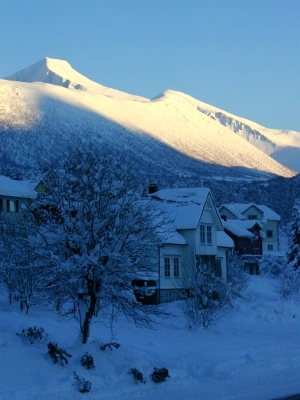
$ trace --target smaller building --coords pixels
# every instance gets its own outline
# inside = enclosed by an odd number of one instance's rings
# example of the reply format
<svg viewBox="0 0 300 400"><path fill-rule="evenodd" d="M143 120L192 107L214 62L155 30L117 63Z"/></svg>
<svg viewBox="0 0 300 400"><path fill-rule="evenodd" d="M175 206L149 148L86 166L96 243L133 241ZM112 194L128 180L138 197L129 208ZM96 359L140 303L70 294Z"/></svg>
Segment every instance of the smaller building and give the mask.
<svg viewBox="0 0 300 400"><path fill-rule="evenodd" d="M230 221L235 220L244 221L249 220L259 222L262 227L262 254L269 252L275 251L279 251L279 225L281 218L278 214L268 207L264 205L259 205L252 203L243 204L239 203L232 203L228 204L223 204L219 209L221 217L224 221Z"/></svg>
<svg viewBox="0 0 300 400"><path fill-rule="evenodd" d="M27 180L16 180L9 178L5 176L0 176L0 213L4 213L17 216L21 213L22 209L22 205L32 201L37 197L38 192L44 191L42 182Z"/></svg>

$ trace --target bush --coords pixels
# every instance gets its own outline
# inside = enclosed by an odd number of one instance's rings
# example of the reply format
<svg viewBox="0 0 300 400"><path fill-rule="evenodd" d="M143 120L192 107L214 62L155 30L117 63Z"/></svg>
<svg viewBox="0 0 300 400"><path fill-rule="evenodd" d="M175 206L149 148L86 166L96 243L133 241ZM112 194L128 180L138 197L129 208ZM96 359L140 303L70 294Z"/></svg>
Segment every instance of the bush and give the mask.
<svg viewBox="0 0 300 400"><path fill-rule="evenodd" d="M86 380L82 377L79 377L74 370L74 386L76 386L81 393L90 392L92 385L92 383L91 382Z"/></svg>
<svg viewBox="0 0 300 400"><path fill-rule="evenodd" d="M268 254L264 254L259 263L259 269L261 274L269 274L274 276L278 276L282 274L284 272L284 268L286 263L285 257L276 255Z"/></svg>
<svg viewBox="0 0 300 400"><path fill-rule="evenodd" d="M57 347L59 346L54 342L49 342L47 346L48 346L48 353L53 360L55 364L59 362L62 366L68 364L68 360L67 357L73 357L65 350Z"/></svg>
<svg viewBox="0 0 300 400"><path fill-rule="evenodd" d="M111 351L113 346L114 347L115 347L117 350L120 346L121 345L115 342L113 342L105 344L100 347L102 349L100 350L105 350L107 346Z"/></svg>
<svg viewBox="0 0 300 400"><path fill-rule="evenodd" d="M129 373L133 375L137 384L140 380L140 382L145 384L146 382L146 381L143 376L143 375L138 369L134 368L133 368L129 370Z"/></svg>
<svg viewBox="0 0 300 400"><path fill-rule="evenodd" d="M157 383L165 381L167 377L170 378L169 374L168 373L168 369L164 368L154 368L154 371L151 376L152 380Z"/></svg>
<svg viewBox="0 0 300 400"><path fill-rule="evenodd" d="M95 367L93 359L93 357L86 352L82 357L80 361L81 365L85 367L89 370L90 369L94 369Z"/></svg>
<svg viewBox="0 0 300 400"><path fill-rule="evenodd" d="M30 327L26 329L23 329L21 333L16 333L16 335L20 337L24 343L31 344L35 344L33 343L39 342L47 338L49 334L45 334L44 336L44 330L41 326L41 328L34 327Z"/></svg>

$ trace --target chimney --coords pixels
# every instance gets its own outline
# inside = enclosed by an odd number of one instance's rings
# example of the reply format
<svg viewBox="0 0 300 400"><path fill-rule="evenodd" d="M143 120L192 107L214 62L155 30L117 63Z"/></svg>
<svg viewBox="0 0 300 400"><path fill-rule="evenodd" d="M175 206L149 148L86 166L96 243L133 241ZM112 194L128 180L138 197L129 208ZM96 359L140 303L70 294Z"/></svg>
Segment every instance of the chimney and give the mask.
<svg viewBox="0 0 300 400"><path fill-rule="evenodd" d="M155 183L151 183L148 188L148 194L152 194L158 191L158 187Z"/></svg>

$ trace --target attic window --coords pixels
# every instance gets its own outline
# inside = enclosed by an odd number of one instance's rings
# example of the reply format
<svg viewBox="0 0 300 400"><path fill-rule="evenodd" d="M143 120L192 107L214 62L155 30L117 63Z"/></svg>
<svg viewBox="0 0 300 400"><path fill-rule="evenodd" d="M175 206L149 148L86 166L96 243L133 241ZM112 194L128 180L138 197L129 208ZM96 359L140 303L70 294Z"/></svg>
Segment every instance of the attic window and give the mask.
<svg viewBox="0 0 300 400"><path fill-rule="evenodd" d="M273 238L273 231L271 230L267 230L267 238Z"/></svg>
<svg viewBox="0 0 300 400"><path fill-rule="evenodd" d="M221 218L225 221L227 221L227 216L225 215L221 215Z"/></svg>
<svg viewBox="0 0 300 400"><path fill-rule="evenodd" d="M250 220L257 220L257 215L249 215L248 218Z"/></svg>

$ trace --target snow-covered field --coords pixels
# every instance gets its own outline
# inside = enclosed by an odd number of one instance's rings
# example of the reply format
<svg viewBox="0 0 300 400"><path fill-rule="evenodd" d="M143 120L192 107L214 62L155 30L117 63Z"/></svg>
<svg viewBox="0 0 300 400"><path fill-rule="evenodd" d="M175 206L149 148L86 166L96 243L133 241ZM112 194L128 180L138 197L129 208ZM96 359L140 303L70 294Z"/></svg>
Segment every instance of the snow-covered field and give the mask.
<svg viewBox="0 0 300 400"><path fill-rule="evenodd" d="M128 323L121 317L117 323L113 340L121 344L119 348L100 350L100 345L112 341L110 329L98 321L93 324L89 342L85 346L80 343L77 323L73 320L61 320L59 316L51 311L38 307L31 308L28 315L20 313L17 308L11 309L2 296L0 307L0 354L1 358L0 385L0 398L4 400L77 399L179 399L226 400L236 399L249 400L266 400L289 394L300 392L300 297L284 301L276 291L276 279L262 275L251 276L247 295L249 300L236 300L232 311L216 324L212 331L204 331L200 328L192 330L186 328L179 301L166 306L175 317L159 321L154 330L139 329ZM26 344L15 334L30 326L43 327L50 337L43 342L31 345ZM47 344L49 340L57 342L59 347L66 349L72 355L67 366L55 365L47 353ZM91 382L92 386L91 392L82 394L74 387L73 371ZM153 371L153 367L167 367L171 378L161 383L154 383L149 376ZM94 357L95 369L89 370L80 365L80 359L85 352L89 352ZM129 368L138 368L147 379L147 383L135 383L133 376L128 373Z"/></svg>

